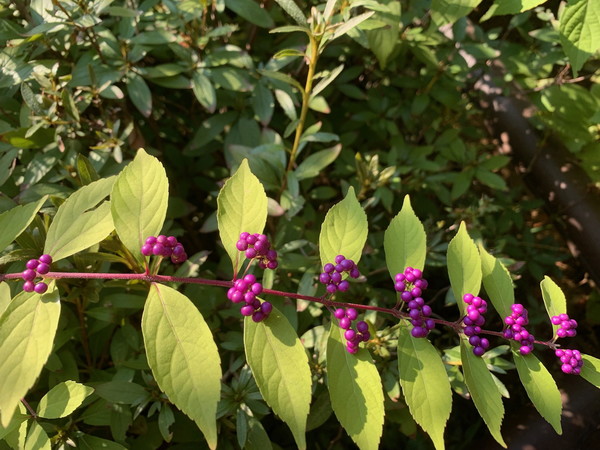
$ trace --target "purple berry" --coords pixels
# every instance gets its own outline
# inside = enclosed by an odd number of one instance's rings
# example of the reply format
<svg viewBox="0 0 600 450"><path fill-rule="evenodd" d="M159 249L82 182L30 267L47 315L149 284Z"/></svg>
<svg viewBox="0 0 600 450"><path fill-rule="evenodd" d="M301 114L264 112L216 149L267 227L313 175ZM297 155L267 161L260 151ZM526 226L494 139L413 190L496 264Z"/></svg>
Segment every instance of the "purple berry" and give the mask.
<svg viewBox="0 0 600 450"><path fill-rule="evenodd" d="M249 248L245 251L245 255L247 259L252 259L256 257L257 255L257 251L253 248Z"/></svg>
<svg viewBox="0 0 600 450"><path fill-rule="evenodd" d="M334 284L328 284L326 288L327 292L331 294L335 293L337 290L337 286Z"/></svg>
<svg viewBox="0 0 600 450"><path fill-rule="evenodd" d="M485 349L479 346L477 346L473 348L473 354L476 356L480 357L485 353Z"/></svg>
<svg viewBox="0 0 600 450"><path fill-rule="evenodd" d="M337 255L334 260L335 262L335 264L339 264L346 258L342 255Z"/></svg>
<svg viewBox="0 0 600 450"><path fill-rule="evenodd" d="M238 240L236 244L236 248L240 251L246 251L248 248L248 243L244 240Z"/></svg>
<svg viewBox="0 0 600 450"><path fill-rule="evenodd" d="M153 254L153 244L144 244L141 248L141 253L145 256L152 256Z"/></svg>
<svg viewBox="0 0 600 450"><path fill-rule="evenodd" d="M46 292L48 288L47 284L44 282L39 282L35 284L34 291L39 294L42 294Z"/></svg>
<svg viewBox="0 0 600 450"><path fill-rule="evenodd" d="M251 305L248 305L241 307L240 312L243 316L251 316L254 312L254 307Z"/></svg>
<svg viewBox="0 0 600 450"><path fill-rule="evenodd" d="M43 263L50 264L51 264L53 260L51 256L47 254L42 254L38 259L38 261Z"/></svg>
<svg viewBox="0 0 600 450"><path fill-rule="evenodd" d="M324 284L329 284L331 280L331 278L329 274L324 272L325 273L321 273L319 277L319 281Z"/></svg>
<svg viewBox="0 0 600 450"><path fill-rule="evenodd" d="M164 246L160 243L155 243L152 249L152 253L157 256L162 255L162 254L164 250Z"/></svg>
<svg viewBox="0 0 600 450"><path fill-rule="evenodd" d="M341 282L342 278L341 274L339 272L335 272L331 274L331 282L337 285L338 284Z"/></svg>
<svg viewBox="0 0 600 450"><path fill-rule="evenodd" d="M242 232L240 235L240 240L245 240L251 235L247 232Z"/></svg>
<svg viewBox="0 0 600 450"><path fill-rule="evenodd" d="M340 328L345 329L349 329L351 325L351 321L349 318L345 317L343 317L343 318L339 320L339 324Z"/></svg>
<svg viewBox="0 0 600 450"><path fill-rule="evenodd" d="M340 263L344 271L350 271L353 267L354 269L355 264L352 260L346 259Z"/></svg>
<svg viewBox="0 0 600 450"><path fill-rule="evenodd" d="M278 266L278 262L273 260L271 261L269 261L266 266L267 268L273 270L277 268Z"/></svg>
<svg viewBox="0 0 600 450"><path fill-rule="evenodd" d="M264 313L261 311L257 311L252 314L252 320L257 323L260 322L266 318Z"/></svg>
<svg viewBox="0 0 600 450"><path fill-rule="evenodd" d="M356 319L358 316L358 312L353 308L348 308L346 311L346 317L352 321L356 320Z"/></svg>
<svg viewBox="0 0 600 450"><path fill-rule="evenodd" d="M152 246L157 242L157 238L153 236L146 237L145 244Z"/></svg>
<svg viewBox="0 0 600 450"><path fill-rule="evenodd" d="M344 309L343 308L339 308L335 310L334 315L337 319L341 319L345 317L346 314Z"/></svg>
<svg viewBox="0 0 600 450"><path fill-rule="evenodd" d="M39 263L39 261L35 259L30 259L26 264L26 268L29 269L34 270L38 267Z"/></svg>
<svg viewBox="0 0 600 450"><path fill-rule="evenodd" d="M353 340L355 338L356 334L356 332L355 331L351 329L347 329L344 334L345 339L349 341Z"/></svg>
<svg viewBox="0 0 600 450"><path fill-rule="evenodd" d="M357 321L356 327L357 331L364 334L364 333L368 331L368 324L364 321L359 321L358 323Z"/></svg>
<svg viewBox="0 0 600 450"><path fill-rule="evenodd" d="M329 273L333 272L335 268L333 264L329 263L328 263L324 265L323 269L325 273Z"/></svg>
<svg viewBox="0 0 600 450"><path fill-rule="evenodd" d="M355 279L360 277L360 273L358 269L358 268L354 267L356 268L351 269L350 274L349 272L350 277Z"/></svg>
<svg viewBox="0 0 600 450"><path fill-rule="evenodd" d="M348 290L350 286L349 282L346 280L344 280L339 283L338 288L341 292L344 292Z"/></svg>
<svg viewBox="0 0 600 450"><path fill-rule="evenodd" d="M23 285L23 290L26 292L33 292L35 287L35 283L32 281L25 281Z"/></svg>
<svg viewBox="0 0 600 450"><path fill-rule="evenodd" d="M22 272L22 278L26 281L31 281L35 279L37 274L36 273L34 270L30 269L27 269Z"/></svg>
<svg viewBox="0 0 600 450"><path fill-rule="evenodd" d="M44 263L40 263L37 268L37 273L41 275L44 275L48 273L50 269L50 267L48 264Z"/></svg>
<svg viewBox="0 0 600 450"><path fill-rule="evenodd" d="M260 307L261 310L264 315L267 316L270 314L273 308L272 304L269 302L263 302Z"/></svg>

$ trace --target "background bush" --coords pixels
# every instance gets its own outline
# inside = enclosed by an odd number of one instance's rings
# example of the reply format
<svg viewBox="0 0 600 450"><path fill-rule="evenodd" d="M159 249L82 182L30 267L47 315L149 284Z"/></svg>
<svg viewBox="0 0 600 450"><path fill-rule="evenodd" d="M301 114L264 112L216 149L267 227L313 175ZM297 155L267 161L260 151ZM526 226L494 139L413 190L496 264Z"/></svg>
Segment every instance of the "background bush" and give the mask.
<svg viewBox="0 0 600 450"><path fill-rule="evenodd" d="M564 31L566 7L592 15L595 2L530 1L527 6L504 9L503 2L460 1L461 8L446 8L442 1L339 2L333 22L346 21L368 11L376 11L369 19L327 44L316 66L315 85L320 90L311 100L294 166L288 166L303 99L293 80L305 86L307 36L300 32L269 33L275 27L295 23L277 3L248 0L202 1L63 1L31 0L0 6L0 35L7 44L0 54L0 211L50 195L42 213L0 260L6 273L20 271L25 260L40 255L50 219L69 193L95 179L117 174L142 146L164 163L170 181L166 231L178 237L193 257L177 274L231 280L229 261L217 238L216 197L222 183L245 157L270 196L267 230L281 255L281 268L265 285L309 295L322 294L316 284L318 230L325 214L353 186L369 218L369 240L360 266L368 281L355 289L351 300L376 305L394 304L383 256L383 233L409 193L416 213L425 223L428 240L427 269L432 288L432 308L449 320L457 319L445 270L447 241L463 220L472 234L511 267L520 297L535 318L543 310L537 285L546 273L567 288L571 316L588 319L580 345L587 353L599 354L592 326L600 322L597 294L553 227L554 212L541 209L542 200L531 196L486 126L486 116L473 85L480 73L495 65L494 80L509 96L517 93L537 107L532 122L543 136L558 135L596 183L599 179L598 161L598 59L583 37L573 44ZM168 403L148 376L139 324L144 294L138 285L80 280L65 286L67 305L59 327L62 336L29 398L34 402L60 381L133 381L150 396L115 402L114 393L94 394L71 421L54 425L57 446L77 430L136 448L157 448L169 441L178 448L195 448L204 439L193 423ZM220 349L224 375L219 417L222 448L240 446L258 418L274 444L293 447L292 435L263 402L244 359L240 326L221 289L186 285L180 289L194 301L210 325ZM417 447L432 445L405 408L392 362L396 338L381 317L370 316L371 322L382 325L382 335L369 346L385 381L387 421L382 443L384 449L406 441ZM316 382L308 441L316 448L350 445L332 413L323 386ZM109 267L132 268L131 257L113 235L90 253L78 254L60 263L63 270L104 271ZM318 305L274 300L301 336L322 324L324 310ZM482 424L469 402L454 407L447 446L475 439ZM526 400L501 349L489 359L510 393L515 410ZM451 362L456 335L441 328L429 337ZM456 395L468 397L458 371L450 363L447 367ZM314 380L323 380L322 360L313 360ZM306 15L320 4L305 2L297 4ZM489 328L501 328L499 319Z"/></svg>

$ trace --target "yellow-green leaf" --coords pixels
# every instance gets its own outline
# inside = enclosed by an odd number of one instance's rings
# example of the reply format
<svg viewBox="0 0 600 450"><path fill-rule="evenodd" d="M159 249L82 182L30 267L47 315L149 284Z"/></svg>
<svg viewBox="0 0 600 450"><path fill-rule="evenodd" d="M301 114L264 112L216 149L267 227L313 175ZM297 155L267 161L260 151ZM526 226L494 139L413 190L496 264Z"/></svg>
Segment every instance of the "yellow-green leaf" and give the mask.
<svg viewBox="0 0 600 450"><path fill-rule="evenodd" d="M219 354L211 332L203 317L194 304L184 295L173 289L163 285L152 284L142 316L142 331L149 365L159 387L177 407L194 420L204 435L210 448L216 448L217 440L216 411L220 395L221 366Z"/></svg>
<svg viewBox="0 0 600 450"><path fill-rule="evenodd" d="M356 197L353 188L350 187L346 196L343 200L332 207L328 212L322 225L319 240L319 247L322 264L333 263L336 256L341 254L357 263L360 259L364 245L366 241L368 229L367 217Z"/></svg>
<svg viewBox="0 0 600 450"><path fill-rule="evenodd" d="M327 364L328 386L333 410L341 425L361 450L378 449L384 420L384 401L381 377L367 349L360 348L356 354L351 354L347 352L343 335L344 330L333 323L327 345Z"/></svg>
<svg viewBox="0 0 600 450"><path fill-rule="evenodd" d="M37 408L37 412L38 416L49 419L53 419L65 417L75 411L89 395L91 395L94 389L74 381L67 381L58 384L51 389L40 401Z"/></svg>
<svg viewBox="0 0 600 450"><path fill-rule="evenodd" d="M453 292L462 316L465 312L465 307L462 299L465 293L470 293L476 296L479 292L482 278L481 260L477 248L475 244L468 234L465 223L462 222L456 235L450 242L448 246L447 257L447 262L448 272Z"/></svg>
<svg viewBox="0 0 600 450"><path fill-rule="evenodd" d="M479 251L481 259L482 273L482 279L485 290L494 307L503 319L512 314L511 306L514 302L514 289L511 277L508 271L500 261L486 251L482 245L479 245Z"/></svg>
<svg viewBox="0 0 600 450"><path fill-rule="evenodd" d="M23 205L19 205L11 209L0 214L0 230L3 230L0 234L0 251L5 249L10 243L24 231L34 218L37 213L48 197L45 196L36 202Z"/></svg>
<svg viewBox="0 0 600 450"><path fill-rule="evenodd" d="M20 400L34 384L50 354L60 315L60 304L58 292L52 285L47 293L43 295L32 293L21 292L10 303L0 319L0 380L2 380L2 389L0 389L0 405L1 423L5 428L10 421Z"/></svg>
<svg viewBox="0 0 600 450"><path fill-rule="evenodd" d="M156 236L161 231L166 214L168 199L168 181L164 167L157 159L140 149L137 153L135 158L118 176L111 193L111 210L115 228L120 239L139 262L144 261L140 250L146 238L150 236Z"/></svg>
<svg viewBox="0 0 600 450"><path fill-rule="evenodd" d="M310 407L312 381L308 358L305 350L292 326L281 312L274 308L267 320L257 323L253 322L250 317L246 317L244 323L244 343L247 361L251 369L262 396L273 410L291 429L298 447L302 449L306 447L305 435L307 419Z"/></svg>

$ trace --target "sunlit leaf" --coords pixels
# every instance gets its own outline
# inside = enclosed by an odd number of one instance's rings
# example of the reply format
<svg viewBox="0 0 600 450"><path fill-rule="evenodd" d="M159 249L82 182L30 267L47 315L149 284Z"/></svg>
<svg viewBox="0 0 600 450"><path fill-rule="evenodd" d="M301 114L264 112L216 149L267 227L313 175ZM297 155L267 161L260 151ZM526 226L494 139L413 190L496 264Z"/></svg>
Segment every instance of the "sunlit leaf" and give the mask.
<svg viewBox="0 0 600 450"><path fill-rule="evenodd" d="M482 245L479 245L479 251L481 259L482 269L482 279L485 290L494 307L503 319L512 314L511 306L514 302L514 289L511 277L508 271L500 261L486 251Z"/></svg>
<svg viewBox="0 0 600 450"><path fill-rule="evenodd" d="M464 294L469 293L477 295L480 289L482 278L481 260L477 248L475 244L468 234L465 223L462 222L456 235L450 242L448 246L447 257L447 262L448 272L454 296L457 300L457 304L462 315L465 311L464 303L462 300Z"/></svg>
<svg viewBox="0 0 600 450"><path fill-rule="evenodd" d="M53 419L65 417L70 414L81 405L85 398L92 394L95 389L73 381L67 381L58 384L51 389L40 401L37 408L37 412L38 416L49 419Z"/></svg>
<svg viewBox="0 0 600 450"><path fill-rule="evenodd" d="M263 397L273 410L291 429L298 447L306 448L305 436L307 419L310 407L312 382L308 359L305 351L293 327L288 321L275 307L267 319L258 323L253 322L249 316L244 319L244 343L247 361Z"/></svg>
<svg viewBox="0 0 600 450"><path fill-rule="evenodd" d="M45 196L36 202L23 205L18 205L11 209L0 214L0 230L3 230L0 234L0 250L3 250L23 232L31 222L39 210L48 198Z"/></svg>

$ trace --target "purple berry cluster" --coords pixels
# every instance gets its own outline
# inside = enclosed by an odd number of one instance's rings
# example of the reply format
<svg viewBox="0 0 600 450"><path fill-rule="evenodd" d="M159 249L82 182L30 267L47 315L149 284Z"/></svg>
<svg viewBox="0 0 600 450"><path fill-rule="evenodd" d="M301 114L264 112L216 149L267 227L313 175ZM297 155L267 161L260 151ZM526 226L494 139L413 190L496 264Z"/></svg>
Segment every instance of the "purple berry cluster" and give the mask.
<svg viewBox="0 0 600 450"><path fill-rule="evenodd" d="M435 326L435 322L429 318L432 312L431 307L425 303L421 293L428 287L428 282L422 276L422 271L408 266L403 273L396 274L394 287L396 291L400 293L400 299L408 304L409 315L413 328L411 331L412 336L416 338L425 337Z"/></svg>
<svg viewBox="0 0 600 450"><path fill-rule="evenodd" d="M463 331L466 336L469 337L469 342L473 347L473 354L477 356L482 356L489 347L490 344L488 338L482 338L478 335L481 333L481 328L485 323L485 319L483 315L487 312L487 302L479 297L469 293L468 293L463 296L463 300L467 305L467 313L463 320L465 327Z"/></svg>
<svg viewBox="0 0 600 450"><path fill-rule="evenodd" d="M48 287L45 282L41 281L34 283L35 277L47 274L50 270L50 266L52 262L52 257L47 254L43 254L37 259L31 259L26 264L26 268L22 273L22 277L24 281L23 290L27 292L35 292L39 294L43 294L47 291Z"/></svg>
<svg viewBox="0 0 600 450"><path fill-rule="evenodd" d="M234 303L246 303L241 307L240 311L243 316L251 316L254 322L260 322L268 317L272 310L272 304L266 301L261 303L257 296L261 294L263 290L262 284L256 281L256 277L251 274L247 274L243 278L235 280L233 287L228 290L227 297Z"/></svg>
<svg viewBox="0 0 600 450"><path fill-rule="evenodd" d="M513 339L521 344L519 351L522 355L527 355L534 349L534 335L529 332L523 327L528 324L528 315L527 311L522 304L514 304L511 306L512 314L506 317L504 321L508 327L504 330L503 334L506 339Z"/></svg>
<svg viewBox="0 0 600 450"><path fill-rule="evenodd" d="M353 354L357 353L360 342L367 342L370 338L370 334L368 330L368 324L364 321L358 321L356 324L356 329L352 329L352 322L357 319L358 315L356 309L352 308L342 309L344 308L339 308L334 311L334 315L338 320L339 327L347 331L344 332L344 337L346 340L346 348L349 353Z"/></svg>
<svg viewBox="0 0 600 450"><path fill-rule="evenodd" d="M578 350L564 349L555 349L555 355L560 359L561 363L561 369L564 373L569 374L579 375L581 371L581 367L583 366L583 362L581 354Z"/></svg>
<svg viewBox="0 0 600 450"><path fill-rule="evenodd" d="M551 317L552 324L560 326L557 330L556 334L558 338L575 337L577 333L576 329L578 325L577 321L569 318L568 314L559 314L561 315Z"/></svg>
<svg viewBox="0 0 600 450"><path fill-rule="evenodd" d="M236 248L240 251L244 251L246 258L251 259L257 258L259 267L263 269L275 269L278 267L277 252L272 248L267 236L259 233L251 234L247 232L242 232L239 239L236 244Z"/></svg>
<svg viewBox="0 0 600 450"><path fill-rule="evenodd" d="M328 293L332 294L338 291L344 292L348 290L350 286L348 280L342 279L345 272L352 278L358 278L360 273L354 261L350 259L346 259L344 255L337 255L335 258L335 264L329 263L325 264L323 268L324 272L320 274L319 279L320 282L326 285L326 289Z"/></svg>
<svg viewBox="0 0 600 450"><path fill-rule="evenodd" d="M166 258L170 257L172 263L177 264L185 262L188 257L182 244L173 236L158 235L158 237L152 236L148 237L141 249L141 253L145 256L160 256Z"/></svg>

